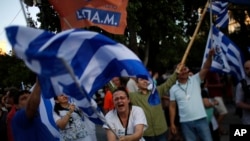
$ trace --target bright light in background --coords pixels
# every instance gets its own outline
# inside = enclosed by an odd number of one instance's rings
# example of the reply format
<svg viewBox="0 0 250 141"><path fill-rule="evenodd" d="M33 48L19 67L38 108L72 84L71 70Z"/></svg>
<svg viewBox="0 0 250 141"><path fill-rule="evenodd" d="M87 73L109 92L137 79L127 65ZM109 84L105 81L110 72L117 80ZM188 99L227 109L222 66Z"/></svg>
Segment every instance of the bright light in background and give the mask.
<svg viewBox="0 0 250 141"><path fill-rule="evenodd" d="M6 45L6 41L0 41L0 53L7 53Z"/></svg>
<svg viewBox="0 0 250 141"><path fill-rule="evenodd" d="M20 4L20 0L1 0L0 16L1 20L0 25L0 49L2 49L2 51L6 51L6 53L9 53L11 51L11 47L6 37L5 28L8 26L14 25L18 25L27 26L27 25L24 14L22 10L22 8ZM37 20L36 15L39 11L40 10L36 7L28 7L28 12L29 10L30 15L35 22ZM24 3L24 9L26 13L27 11L26 6Z"/></svg>

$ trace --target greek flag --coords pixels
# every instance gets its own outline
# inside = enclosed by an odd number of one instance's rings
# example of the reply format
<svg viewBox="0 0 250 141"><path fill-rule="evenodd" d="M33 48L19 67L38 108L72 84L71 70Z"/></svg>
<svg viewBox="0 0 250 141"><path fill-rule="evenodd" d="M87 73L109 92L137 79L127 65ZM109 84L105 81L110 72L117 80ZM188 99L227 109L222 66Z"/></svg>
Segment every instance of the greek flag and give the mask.
<svg viewBox="0 0 250 141"><path fill-rule="evenodd" d="M213 1L212 4L212 13L215 15L217 15L217 17L215 21L215 23L216 27L220 27L218 28L222 27L224 28L228 26L229 21L228 10L227 5L228 7L228 2L224 1ZM210 6L208 9L209 13L210 11Z"/></svg>
<svg viewBox="0 0 250 141"><path fill-rule="evenodd" d="M244 62L243 56L239 48L226 36L221 32L214 26L212 26L210 30L203 59L203 64L207 56L209 51L213 46L215 49L215 53L212 64L211 69L211 71L215 71L221 73L228 73L232 75L238 81L240 81L245 75L243 67L243 60ZM211 40L211 33L213 34Z"/></svg>
<svg viewBox="0 0 250 141"><path fill-rule="evenodd" d="M42 30L27 27L17 26L11 26L6 28L7 37L12 46L17 57L21 58L31 70L35 72L38 76L43 94L44 98L51 98L56 95L59 95L63 93L68 95L79 101L80 105L76 105L85 111L89 116L96 120L95 123L99 123L104 120L96 118L96 114L95 110L96 104L92 98L93 94L99 89L109 82L114 76L139 77L143 77L148 79L153 85L153 80L145 67L138 57L131 51L123 45L114 41L107 37L98 33L84 30L76 29L67 30L60 33L56 34ZM159 104L160 100L154 85L148 101L151 105Z"/></svg>
<svg viewBox="0 0 250 141"><path fill-rule="evenodd" d="M60 135L58 127L57 127L53 117L53 111L55 102L54 102L53 98L49 99L44 98L43 94L41 97L41 101L39 105L39 110L41 119L43 124L45 124L47 128L51 133L53 136L59 139L60 139Z"/></svg>

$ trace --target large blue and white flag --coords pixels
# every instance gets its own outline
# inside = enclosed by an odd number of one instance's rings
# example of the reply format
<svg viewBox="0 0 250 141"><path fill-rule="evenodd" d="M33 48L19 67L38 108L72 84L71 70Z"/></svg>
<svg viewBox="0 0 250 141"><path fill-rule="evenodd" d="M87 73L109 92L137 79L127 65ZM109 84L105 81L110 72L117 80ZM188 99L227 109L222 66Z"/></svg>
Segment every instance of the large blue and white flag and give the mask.
<svg viewBox="0 0 250 141"><path fill-rule="evenodd" d="M145 67L139 58L135 54L122 44L116 42L105 36L98 33L84 30L76 29L67 30L60 33L56 34L42 30L19 26L6 27L7 36L16 54L19 58L23 59L27 66L38 75L42 90L42 91L46 99L62 93L68 94L75 99L83 101L83 98L90 100L95 92L109 82L114 76L134 76L132 77L141 76L147 78L153 85L153 80ZM153 105L160 103L159 98L156 90L154 86L148 102Z"/></svg>
<svg viewBox="0 0 250 141"><path fill-rule="evenodd" d="M228 8L227 9L228 5L228 2L224 0L225 1L221 0L223 1L215 0L217 1L213 1L212 4L212 9L211 9L213 14L217 16L216 21L215 19L215 23L216 27L220 27L218 28L222 27L224 28L228 26L229 21ZM210 12L210 7L208 7L208 11Z"/></svg>
<svg viewBox="0 0 250 141"><path fill-rule="evenodd" d="M243 60L244 62L243 56L239 48L226 36L221 32L214 26L212 26L210 30L203 59L203 64L206 59L208 55L209 50L213 47L215 48L215 53L212 64L211 69L211 71L215 71L221 73L228 73L235 77L236 80L239 81L245 76L243 65ZM211 37L211 33L213 34Z"/></svg>

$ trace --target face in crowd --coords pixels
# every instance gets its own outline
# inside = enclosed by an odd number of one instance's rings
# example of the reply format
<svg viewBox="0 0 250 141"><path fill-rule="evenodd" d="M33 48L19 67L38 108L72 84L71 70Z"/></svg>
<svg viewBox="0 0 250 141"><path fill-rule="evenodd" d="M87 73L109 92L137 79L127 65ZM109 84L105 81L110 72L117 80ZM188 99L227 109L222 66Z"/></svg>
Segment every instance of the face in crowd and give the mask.
<svg viewBox="0 0 250 141"><path fill-rule="evenodd" d="M113 84L117 87L120 87L121 86L121 82L119 77L114 77L112 80Z"/></svg>
<svg viewBox="0 0 250 141"><path fill-rule="evenodd" d="M28 100L30 96L30 94L29 93L25 93L19 97L18 107L21 108L25 108L27 105Z"/></svg>
<svg viewBox="0 0 250 141"><path fill-rule="evenodd" d="M14 104L15 104L17 109L22 109L26 107L30 96L30 92L26 90L22 90L24 91L19 91L16 93L15 94L13 92L13 91L9 93L14 94L14 96L13 97Z"/></svg>
<svg viewBox="0 0 250 141"><path fill-rule="evenodd" d="M130 100L127 92L125 91L127 90L121 90L117 89L119 90L114 91L113 96L113 100L115 108L116 109L118 113L126 112L129 108L129 106Z"/></svg>
<svg viewBox="0 0 250 141"><path fill-rule="evenodd" d="M179 73L178 75L178 79L187 79L190 74L189 73L189 68L185 66L183 67L182 68Z"/></svg>
<svg viewBox="0 0 250 141"><path fill-rule="evenodd" d="M56 97L55 98L55 102L61 104L67 104L69 100L69 97L66 95L62 94Z"/></svg>
<svg viewBox="0 0 250 141"><path fill-rule="evenodd" d="M248 60L244 65L244 69L247 76L250 77L250 60Z"/></svg>
<svg viewBox="0 0 250 141"><path fill-rule="evenodd" d="M149 81L146 79L141 78L137 78L137 85L140 90L147 90L148 89Z"/></svg>

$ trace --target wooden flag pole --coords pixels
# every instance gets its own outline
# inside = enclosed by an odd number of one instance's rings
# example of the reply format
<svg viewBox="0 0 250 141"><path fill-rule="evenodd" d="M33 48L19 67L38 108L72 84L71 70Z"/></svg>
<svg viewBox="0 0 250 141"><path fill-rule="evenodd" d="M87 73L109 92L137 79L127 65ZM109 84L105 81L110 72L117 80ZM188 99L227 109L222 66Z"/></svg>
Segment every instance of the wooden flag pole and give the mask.
<svg viewBox="0 0 250 141"><path fill-rule="evenodd" d="M72 26L69 22L64 16L63 19L63 20L70 29L74 28Z"/></svg>
<svg viewBox="0 0 250 141"><path fill-rule="evenodd" d="M192 38L189 43L187 48L186 49L185 53L180 64L181 66L185 66L184 65L186 61L187 55L188 55L192 45L193 45L194 40L197 34L203 20L207 11L207 9L209 5L209 0L206 4L204 10L203 8L203 12L198 23L194 32ZM182 68L183 67L180 67L178 68L177 69L178 74Z"/></svg>

